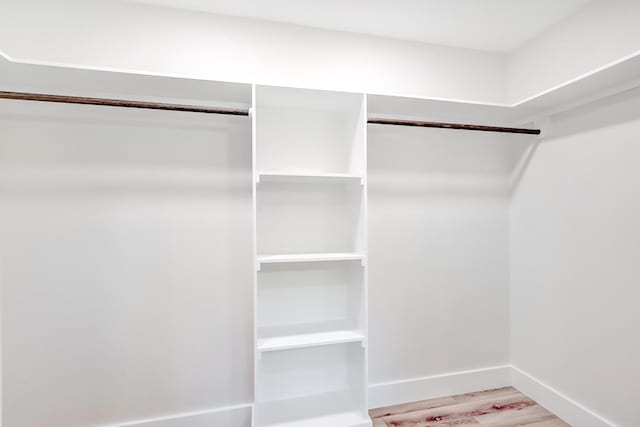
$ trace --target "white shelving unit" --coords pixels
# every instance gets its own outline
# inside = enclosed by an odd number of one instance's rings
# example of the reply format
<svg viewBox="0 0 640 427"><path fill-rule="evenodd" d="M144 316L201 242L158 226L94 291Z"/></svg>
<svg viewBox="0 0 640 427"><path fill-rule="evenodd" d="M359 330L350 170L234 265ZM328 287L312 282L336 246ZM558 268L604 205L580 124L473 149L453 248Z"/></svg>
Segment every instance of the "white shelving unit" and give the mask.
<svg viewBox="0 0 640 427"><path fill-rule="evenodd" d="M255 315L255 407L253 421L255 427L275 426L288 427L360 427L371 426L367 405L367 390L366 157L366 95L264 86L255 86L253 115L254 229L255 266L254 287Z"/></svg>

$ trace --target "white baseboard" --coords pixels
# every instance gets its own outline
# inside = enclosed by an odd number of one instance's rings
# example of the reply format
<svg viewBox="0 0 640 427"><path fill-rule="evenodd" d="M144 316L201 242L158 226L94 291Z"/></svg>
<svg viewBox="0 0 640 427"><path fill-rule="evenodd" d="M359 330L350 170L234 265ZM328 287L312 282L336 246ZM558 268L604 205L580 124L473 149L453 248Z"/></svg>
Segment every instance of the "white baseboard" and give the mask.
<svg viewBox="0 0 640 427"><path fill-rule="evenodd" d="M235 427L246 427L251 425L252 410L253 404L242 404L238 405L217 408L195 412L181 413L163 417L144 419L115 424L107 427L210 427L214 426Z"/></svg>
<svg viewBox="0 0 640 427"><path fill-rule="evenodd" d="M482 390L509 386L511 369L509 365L484 368L430 376L375 384L369 385L369 408L375 408L393 405Z"/></svg>
<svg viewBox="0 0 640 427"><path fill-rule="evenodd" d="M512 365L511 370L511 382L512 386L538 403L545 408L573 426L580 427L616 427L616 425L570 398L516 367Z"/></svg>
<svg viewBox="0 0 640 427"><path fill-rule="evenodd" d="M514 387L571 425L578 427L617 427L615 424L516 367L509 365L484 368L375 384L369 385L369 408L375 408L429 399L507 386ZM104 427L209 427L214 426L237 427L251 427L252 403L239 405L231 406L202 411L177 414L169 416L120 423Z"/></svg>

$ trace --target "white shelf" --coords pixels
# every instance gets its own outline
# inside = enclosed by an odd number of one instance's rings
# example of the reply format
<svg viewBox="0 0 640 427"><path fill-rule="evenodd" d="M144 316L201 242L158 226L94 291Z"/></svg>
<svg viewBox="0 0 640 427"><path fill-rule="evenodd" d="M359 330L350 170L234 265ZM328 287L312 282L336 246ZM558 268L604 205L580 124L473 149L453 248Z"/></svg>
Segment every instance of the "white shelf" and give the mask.
<svg viewBox="0 0 640 427"><path fill-rule="evenodd" d="M371 420L362 416L359 412L353 412L346 412L304 419L299 419L291 421L266 425L269 427L348 427L371 427Z"/></svg>
<svg viewBox="0 0 640 427"><path fill-rule="evenodd" d="M273 337L258 339L258 350L262 352L284 350L317 346L338 344L363 341L365 335L359 330L339 330L335 331L320 332Z"/></svg>
<svg viewBox="0 0 640 427"><path fill-rule="evenodd" d="M235 83L155 75L86 69L78 67L65 67L37 64L21 60L5 61L0 53L0 76L2 76L2 90L49 93L54 94L109 98L118 98L142 101L236 108L248 108L252 107L251 84ZM194 120L192 117L197 115L188 115L187 120ZM165 113L164 119L172 117ZM129 108L125 114L132 114ZM212 115L206 115L209 122ZM59 103L57 109L62 108ZM233 116L219 116L229 118Z"/></svg>
<svg viewBox="0 0 640 427"><path fill-rule="evenodd" d="M276 172L267 171L257 173L256 178L256 183L267 182L291 182L304 181L324 183L335 183L357 181L362 182L363 177L361 175L337 173L320 173L298 172Z"/></svg>
<svg viewBox="0 0 640 427"><path fill-rule="evenodd" d="M275 263L312 262L335 261L362 260L364 259L364 255L360 253L350 252L346 252L344 253L314 253L292 254L264 255L259 255L257 258L258 264Z"/></svg>
<svg viewBox="0 0 640 427"><path fill-rule="evenodd" d="M548 89L528 98L508 103L489 103L461 100L374 94L368 94L368 113L370 117L383 118L397 118L462 123L474 123L486 125L509 126L519 125L540 117L555 113L587 103L601 97L618 93L640 84L640 54L636 54L619 60ZM521 137L532 137L529 135L521 135Z"/></svg>

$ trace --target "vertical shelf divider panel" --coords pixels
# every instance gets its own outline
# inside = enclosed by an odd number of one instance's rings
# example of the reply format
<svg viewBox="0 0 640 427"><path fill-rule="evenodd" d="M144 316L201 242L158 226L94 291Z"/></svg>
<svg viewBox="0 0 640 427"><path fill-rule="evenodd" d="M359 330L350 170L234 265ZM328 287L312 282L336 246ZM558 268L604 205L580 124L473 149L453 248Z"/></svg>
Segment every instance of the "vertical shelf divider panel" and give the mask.
<svg viewBox="0 0 640 427"><path fill-rule="evenodd" d="M364 367L364 374L362 382L363 392L361 406L363 406L365 414L368 418L369 400L368 375L369 371L368 352L369 354L368 335L368 326L369 322L368 307L368 181L367 177L368 163L368 94L363 94L362 104L360 110L358 118L358 131L362 133L359 137L363 140L361 157L363 174L361 182L363 186L362 195L363 199L362 206L362 238L363 252L365 256L363 272L363 294L362 321L365 326Z"/></svg>
<svg viewBox="0 0 640 427"><path fill-rule="evenodd" d="M252 110L254 283L254 356L255 402L252 423L254 427L371 427L367 403L367 264L366 95L360 94L254 85Z"/></svg>
<svg viewBox="0 0 640 427"><path fill-rule="evenodd" d="M252 412L251 423L252 427L256 427L256 408L259 397L257 383L258 385L258 362L257 341L258 337L257 332L257 306L258 302L257 295L257 277L259 266L257 251L257 204L256 193L257 187L256 144L257 125L256 120L257 111L256 104L256 85L252 83L252 106L250 112L252 128L252 231L253 253L253 314L254 326L253 330L254 352L254 404L252 408Z"/></svg>

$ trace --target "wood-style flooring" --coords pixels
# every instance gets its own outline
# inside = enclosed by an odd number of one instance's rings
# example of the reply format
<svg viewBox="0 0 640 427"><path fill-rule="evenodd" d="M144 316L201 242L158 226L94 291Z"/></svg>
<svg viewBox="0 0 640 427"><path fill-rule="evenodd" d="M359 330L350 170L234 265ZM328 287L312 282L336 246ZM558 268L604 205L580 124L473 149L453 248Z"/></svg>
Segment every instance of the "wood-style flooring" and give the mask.
<svg viewBox="0 0 640 427"><path fill-rule="evenodd" d="M398 405L370 410L370 415L373 420L373 427L497 427L525 426L530 427L565 427L569 425L512 387L507 387L496 389L464 394L429 400Z"/></svg>

